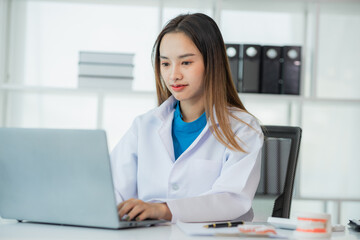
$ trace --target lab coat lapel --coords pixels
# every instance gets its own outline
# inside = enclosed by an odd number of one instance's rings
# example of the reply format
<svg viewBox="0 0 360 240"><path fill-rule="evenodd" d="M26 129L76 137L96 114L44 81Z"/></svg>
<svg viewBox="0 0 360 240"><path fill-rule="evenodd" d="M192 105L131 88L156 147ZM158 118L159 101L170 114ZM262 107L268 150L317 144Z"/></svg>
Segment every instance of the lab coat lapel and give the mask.
<svg viewBox="0 0 360 240"><path fill-rule="evenodd" d="M164 145L170 157L173 162L175 161L175 157L173 145L172 132L172 123L174 115L176 100L172 95L157 109L156 115L161 119L162 123L158 132L162 142ZM205 134L211 134L209 128L211 125L208 119L208 123L200 134L190 146L179 156L178 160L182 158L182 156L186 154L194 148L195 148L198 143L203 139ZM215 122L218 127L218 120L215 114L215 121ZM213 107L214 113L215 113L215 107Z"/></svg>
<svg viewBox="0 0 360 240"><path fill-rule="evenodd" d="M175 160L173 144L172 133L171 134L172 126L172 121L173 117L168 117L163 123L158 132L161 139L169 155L171 160L173 161Z"/></svg>
<svg viewBox="0 0 360 240"><path fill-rule="evenodd" d="M161 125L159 129L158 133L162 142L168 153L172 161L175 161L175 157L174 152L172 136L172 123L174 115L176 101L178 101L172 96L170 96L165 102L160 105L155 114L158 116L161 121Z"/></svg>
<svg viewBox="0 0 360 240"><path fill-rule="evenodd" d="M200 144L198 143L203 140L206 134L208 134L209 130L209 127L207 123L206 125L202 131L198 136L184 152L178 157L177 161L181 160L182 159L184 155L189 154L187 153L193 150L191 149L193 149L198 145L196 144Z"/></svg>

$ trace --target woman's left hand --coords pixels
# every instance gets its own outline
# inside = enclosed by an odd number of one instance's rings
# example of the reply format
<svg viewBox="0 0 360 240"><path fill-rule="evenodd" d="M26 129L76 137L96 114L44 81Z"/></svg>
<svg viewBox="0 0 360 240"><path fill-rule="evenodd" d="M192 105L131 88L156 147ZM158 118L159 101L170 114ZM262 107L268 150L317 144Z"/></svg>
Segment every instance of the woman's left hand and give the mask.
<svg viewBox="0 0 360 240"><path fill-rule="evenodd" d="M139 221L144 220L149 218L152 219L163 219L171 221L172 215L166 203L148 203L138 199L134 199L132 198L123 202L118 205L118 212L120 219L123 219L124 215L128 215L127 216L126 220L134 220Z"/></svg>

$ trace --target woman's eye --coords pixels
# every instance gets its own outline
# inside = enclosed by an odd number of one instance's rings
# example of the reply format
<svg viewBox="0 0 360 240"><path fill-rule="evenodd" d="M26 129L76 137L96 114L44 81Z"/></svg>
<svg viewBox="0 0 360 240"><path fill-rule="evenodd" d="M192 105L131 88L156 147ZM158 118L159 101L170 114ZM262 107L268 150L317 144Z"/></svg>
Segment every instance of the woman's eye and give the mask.
<svg viewBox="0 0 360 240"><path fill-rule="evenodd" d="M160 64L165 67L170 65L169 64L169 63L164 62Z"/></svg>
<svg viewBox="0 0 360 240"><path fill-rule="evenodd" d="M183 62L183 65L190 65L192 63L190 61L187 61Z"/></svg>

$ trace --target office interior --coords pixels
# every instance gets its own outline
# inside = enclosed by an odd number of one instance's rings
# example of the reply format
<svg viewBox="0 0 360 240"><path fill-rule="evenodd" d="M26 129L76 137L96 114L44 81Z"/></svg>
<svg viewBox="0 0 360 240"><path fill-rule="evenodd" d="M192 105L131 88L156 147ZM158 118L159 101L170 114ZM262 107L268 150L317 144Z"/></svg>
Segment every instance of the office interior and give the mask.
<svg viewBox="0 0 360 240"><path fill-rule="evenodd" d="M168 20L182 13L202 12L214 18L218 24L226 43L290 46L302 46L300 95L247 93L238 93L249 111L265 125L277 125L300 126L303 131L291 213L304 212L326 212L331 214L333 223L347 224L349 219L360 218L360 163L357 149L359 144L360 124L360 0L204 0L46 0L1 0L0 5L0 127L84 129L106 129L110 151L130 126L134 117L157 106L154 77L151 60L151 50L157 34ZM84 87L79 85L79 52L120 53L133 54L133 73L130 86L104 87L100 86Z"/></svg>

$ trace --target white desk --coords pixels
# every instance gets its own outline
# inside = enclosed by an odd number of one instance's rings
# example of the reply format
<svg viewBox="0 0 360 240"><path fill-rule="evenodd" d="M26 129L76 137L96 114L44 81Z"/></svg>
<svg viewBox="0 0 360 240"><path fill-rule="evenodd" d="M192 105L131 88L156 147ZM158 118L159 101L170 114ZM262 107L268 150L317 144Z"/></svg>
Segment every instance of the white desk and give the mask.
<svg viewBox="0 0 360 240"><path fill-rule="evenodd" d="M235 239L243 239L245 238L231 237L221 237L203 236L199 237L186 235L175 225L167 224L162 226L158 226L145 228L140 228L117 230L98 229L90 228L65 226L30 223L18 223L15 221L0 220L0 240L7 240L18 239L16 240L26 239L43 240L41 239L52 240L56 239L67 240L80 240L84 239L89 240L96 239L113 240L143 240L195 240L193 239L202 240L217 240L222 239L226 240ZM347 230L341 233L333 233L332 238L330 239L339 240L351 240L360 239L360 233L352 231ZM289 235L287 236L292 236L292 231L284 230L279 230L279 233Z"/></svg>

